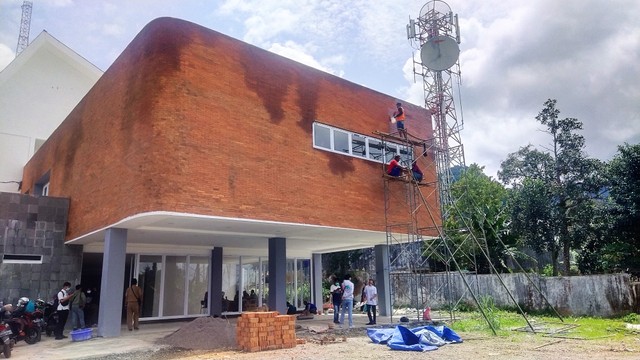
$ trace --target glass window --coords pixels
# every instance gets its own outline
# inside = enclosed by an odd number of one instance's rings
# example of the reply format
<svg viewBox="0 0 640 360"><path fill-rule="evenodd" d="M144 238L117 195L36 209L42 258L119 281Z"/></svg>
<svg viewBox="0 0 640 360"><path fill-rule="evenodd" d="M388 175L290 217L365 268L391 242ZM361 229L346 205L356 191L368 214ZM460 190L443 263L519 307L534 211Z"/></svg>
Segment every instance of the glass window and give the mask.
<svg viewBox="0 0 640 360"><path fill-rule="evenodd" d="M258 258L243 258L243 273L242 275L244 279L243 284L244 284L243 299L243 305L242 307L243 311L254 311L259 305L258 293L259 295L259 287L261 283L261 276ZM244 264L244 261L249 261L249 263Z"/></svg>
<svg viewBox="0 0 640 360"><path fill-rule="evenodd" d="M369 158L379 162L382 161L382 141L370 138L369 137L368 142Z"/></svg>
<svg viewBox="0 0 640 360"><path fill-rule="evenodd" d="M409 166L410 165L413 158L412 157L412 147L400 146L400 151L401 161L405 166Z"/></svg>
<svg viewBox="0 0 640 360"><path fill-rule="evenodd" d="M202 306L201 301L204 300L204 294L208 291L209 275L209 259L205 256L190 256L189 258L188 279L187 277L189 291L188 298L188 314L192 315L201 313ZM218 299L217 295L214 299Z"/></svg>
<svg viewBox="0 0 640 360"><path fill-rule="evenodd" d="M227 299L227 306L226 311L233 312L237 312L239 308L239 293L238 289L239 279L238 269L239 261L239 257L233 257L231 258L225 258L222 268L222 281L223 297Z"/></svg>
<svg viewBox="0 0 640 360"><path fill-rule="evenodd" d="M396 145L387 143L386 145L385 143L385 153L384 162L387 163L391 161L398 153L398 149Z"/></svg>
<svg viewBox="0 0 640 360"><path fill-rule="evenodd" d="M366 137L353 133L352 136L351 147L352 155L360 157L365 157L367 156L366 151Z"/></svg>
<svg viewBox="0 0 640 360"><path fill-rule="evenodd" d="M394 155L398 153L398 148L403 146L392 142L385 142L387 150L387 152L383 151L382 141L378 139L336 128L326 125L318 123L314 123L313 128L313 134L314 147L324 150L345 155L353 156L378 162L388 162ZM410 152L406 156L407 161L410 161Z"/></svg>
<svg viewBox="0 0 640 360"><path fill-rule="evenodd" d="M328 127L322 126L318 124L314 124L314 145L322 148L331 149L331 141L330 137L331 135L331 131Z"/></svg>
<svg viewBox="0 0 640 360"><path fill-rule="evenodd" d="M186 276L185 272L186 268L186 256L166 256L165 266L166 266L163 302L163 316L170 316L185 315L185 280Z"/></svg>
<svg viewBox="0 0 640 360"><path fill-rule="evenodd" d="M162 265L162 256L144 255L140 255L138 270L138 285L143 289L143 304L141 313L141 317L158 317L160 313L160 296Z"/></svg>
<svg viewBox="0 0 640 360"><path fill-rule="evenodd" d="M303 308L304 306L304 301L311 302L311 268L309 259L297 259L297 290L299 302ZM321 304L315 304L320 309Z"/></svg>
<svg viewBox="0 0 640 360"><path fill-rule="evenodd" d="M334 133L334 150L340 152L349 154L348 153L350 152L349 139L349 134L345 132L337 130L334 130L333 135Z"/></svg>

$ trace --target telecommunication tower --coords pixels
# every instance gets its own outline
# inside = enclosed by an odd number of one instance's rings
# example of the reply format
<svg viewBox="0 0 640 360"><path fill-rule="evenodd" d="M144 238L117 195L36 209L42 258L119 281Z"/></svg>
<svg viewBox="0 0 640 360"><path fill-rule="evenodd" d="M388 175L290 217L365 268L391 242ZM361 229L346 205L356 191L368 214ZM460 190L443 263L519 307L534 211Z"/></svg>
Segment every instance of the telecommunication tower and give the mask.
<svg viewBox="0 0 640 360"><path fill-rule="evenodd" d="M27 47L29 43L30 25L31 21L32 5L32 1L24 1L22 7L22 13L20 25L20 29L18 41L16 51L16 57Z"/></svg>
<svg viewBox="0 0 640 360"><path fill-rule="evenodd" d="M407 27L407 35L413 46L420 51L420 62L414 62L414 72L423 78L423 83L426 108L431 112L434 135L434 150L438 179L438 186L442 218L448 218L448 212L452 203L450 188L453 181L452 168L464 169L465 165L464 150L460 134L463 127L463 120L458 121L453 93L453 84L454 80L459 86L460 78L459 53L460 33L457 14L454 15L449 6L444 1L434 0L423 6L417 19L411 20Z"/></svg>
<svg viewBox="0 0 640 360"><path fill-rule="evenodd" d="M472 298L495 334L495 329L487 317L484 307L479 300L480 289L473 284L477 271L477 258L483 258L489 263L491 271L528 324L530 329L535 332L525 313L516 301L509 288L491 262L486 242L478 235L474 233L469 219L465 219L452 196L452 188L456 174L466 169L464 151L460 133L463 128L462 116L458 119L454 97L454 84L459 95L460 73L459 57L460 31L457 14L454 14L448 4L440 0L432 0L423 6L417 19L411 19L407 27L407 36L414 48L420 51L420 61L414 60L414 73L423 78L424 99L425 107L430 111L433 130L433 137L430 142L436 168L436 182L440 213L440 224L433 222L438 237L423 236L419 231L415 233L422 244L420 259L432 259L444 266L447 281L430 284L429 276L414 274L410 277L415 278L414 298L421 299L423 308L434 302L436 292L442 292L444 300L448 303L451 317L455 318L453 310L461 299L454 299L452 294L456 292L450 281L452 272L456 272L466 291ZM462 219L460 228L445 228L444 224L453 214ZM429 194L419 190L418 194L424 205L428 204L424 200ZM548 307L553 308L536 285L533 286L547 303ZM423 206L433 220L435 212L427 206ZM463 258L467 261L467 266L461 266L457 260ZM476 204L474 211L482 213L481 209ZM499 234L493 234L497 239L501 242ZM557 316L562 320L561 316L556 312ZM456 195L462 197L468 194Z"/></svg>

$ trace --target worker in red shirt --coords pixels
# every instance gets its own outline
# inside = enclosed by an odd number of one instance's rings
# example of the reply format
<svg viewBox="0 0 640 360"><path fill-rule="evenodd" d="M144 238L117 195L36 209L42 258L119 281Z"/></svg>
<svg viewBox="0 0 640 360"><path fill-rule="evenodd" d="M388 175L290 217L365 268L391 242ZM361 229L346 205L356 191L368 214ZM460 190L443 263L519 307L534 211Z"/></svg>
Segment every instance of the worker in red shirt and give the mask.
<svg viewBox="0 0 640 360"><path fill-rule="evenodd" d="M400 159L401 159L400 155L395 155L394 157L388 165L387 168L387 174L391 176L397 177L401 176L406 169L406 168L401 165L400 164Z"/></svg>

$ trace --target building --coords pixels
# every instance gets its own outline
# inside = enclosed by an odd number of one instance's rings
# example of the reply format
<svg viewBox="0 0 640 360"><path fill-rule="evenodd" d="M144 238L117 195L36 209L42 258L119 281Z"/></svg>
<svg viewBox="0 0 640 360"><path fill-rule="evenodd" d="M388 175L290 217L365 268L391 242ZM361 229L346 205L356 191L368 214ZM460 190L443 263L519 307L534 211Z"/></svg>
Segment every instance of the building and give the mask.
<svg viewBox="0 0 640 360"><path fill-rule="evenodd" d="M306 298L321 303L321 253L375 246L377 256L384 260L387 252L382 177L385 164L393 155L412 156L398 144L381 142L372 131L393 131L387 117L395 108L396 99L311 68L189 22L161 17L146 26L24 167L22 193L38 194L44 181L48 183L49 196L69 199L66 246L83 246L83 283L99 281L101 285L99 335L118 336L122 303L118 296L127 285L123 280L136 277L144 290L143 318L158 319L192 316L208 311L213 315L244 310L263 303L284 313L286 300L300 305ZM428 111L405 103L410 131L424 138L432 132ZM383 295L386 275L381 262L377 276ZM209 292L205 309L200 308L205 292ZM385 214L390 217L406 216L398 211ZM241 294L255 290L255 300ZM394 191L402 191L404 185L399 181ZM381 298L381 309L390 303ZM435 172L424 174L433 181Z"/></svg>
<svg viewBox="0 0 640 360"><path fill-rule="evenodd" d="M101 76L103 72L67 47L44 30L34 40L21 54L4 69L0 73L0 192L18 192L24 166L42 144L60 124Z"/></svg>

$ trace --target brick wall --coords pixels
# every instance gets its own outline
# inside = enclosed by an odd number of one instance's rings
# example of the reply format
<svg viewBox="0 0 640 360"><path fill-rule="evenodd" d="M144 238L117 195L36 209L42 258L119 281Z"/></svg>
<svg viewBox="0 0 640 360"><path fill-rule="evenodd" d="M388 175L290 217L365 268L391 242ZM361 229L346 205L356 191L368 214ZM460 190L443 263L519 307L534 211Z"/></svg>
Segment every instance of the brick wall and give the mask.
<svg viewBox="0 0 640 360"><path fill-rule="evenodd" d="M65 281L79 284L82 260L82 247L64 245L64 235L66 230L67 216L69 205L68 199L48 197L37 197L12 193L0 193L0 254L35 255L42 255L42 264L26 264L4 263L0 257L0 301L16 304L19 297L42 298L47 301L60 289Z"/></svg>
<svg viewBox="0 0 640 360"><path fill-rule="evenodd" d="M236 337L239 350L251 352L280 349L285 348L291 348L296 346L295 322L295 317L291 315L279 315L279 312L248 312L241 315L237 322Z"/></svg>
<svg viewBox="0 0 640 360"><path fill-rule="evenodd" d="M167 211L384 231L384 208L381 164L317 150L312 147L312 122L316 121L371 136L374 130L393 131L387 117L395 110L396 99L284 58L191 23L171 18L160 18L144 28L25 167L23 182L25 191L29 191L36 180L50 170L50 195L71 198L68 240L111 224L127 217L149 211ZM425 138L432 132L428 111L406 103L407 127L411 133ZM428 182L435 179L432 163L422 165Z"/></svg>

